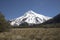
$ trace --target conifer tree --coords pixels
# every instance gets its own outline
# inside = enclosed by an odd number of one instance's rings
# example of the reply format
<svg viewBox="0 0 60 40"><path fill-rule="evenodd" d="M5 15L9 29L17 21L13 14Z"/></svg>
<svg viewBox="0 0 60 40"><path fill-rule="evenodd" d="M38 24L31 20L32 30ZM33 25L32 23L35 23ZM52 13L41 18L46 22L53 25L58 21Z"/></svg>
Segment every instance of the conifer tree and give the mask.
<svg viewBox="0 0 60 40"><path fill-rule="evenodd" d="M0 12L0 32L6 31L8 28L9 24L5 19L4 14L3 16L2 12Z"/></svg>

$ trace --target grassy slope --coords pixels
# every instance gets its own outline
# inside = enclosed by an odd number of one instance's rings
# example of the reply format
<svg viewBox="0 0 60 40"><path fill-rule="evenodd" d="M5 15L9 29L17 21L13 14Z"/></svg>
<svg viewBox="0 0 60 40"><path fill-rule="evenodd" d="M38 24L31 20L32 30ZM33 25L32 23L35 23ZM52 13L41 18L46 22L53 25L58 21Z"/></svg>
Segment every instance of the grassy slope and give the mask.
<svg viewBox="0 0 60 40"><path fill-rule="evenodd" d="M60 28L14 28L12 29L8 32L6 32L0 33L0 40L60 40Z"/></svg>

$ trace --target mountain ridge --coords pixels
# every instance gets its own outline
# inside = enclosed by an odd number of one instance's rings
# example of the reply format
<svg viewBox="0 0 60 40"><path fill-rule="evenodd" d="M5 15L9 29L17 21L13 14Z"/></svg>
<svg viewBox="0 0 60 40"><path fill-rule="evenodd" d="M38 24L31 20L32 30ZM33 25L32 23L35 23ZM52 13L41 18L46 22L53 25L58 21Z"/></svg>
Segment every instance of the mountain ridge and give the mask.
<svg viewBox="0 0 60 40"><path fill-rule="evenodd" d="M39 14L31 10L30 10L23 15L22 16L15 19L11 20L13 22L9 23L13 26L15 25L18 26L23 23L26 22L29 24L39 24L44 22L50 19L52 17L48 17L41 14Z"/></svg>
<svg viewBox="0 0 60 40"><path fill-rule="evenodd" d="M58 14L51 19L43 23L44 24L49 24L56 23L60 23L60 13Z"/></svg>

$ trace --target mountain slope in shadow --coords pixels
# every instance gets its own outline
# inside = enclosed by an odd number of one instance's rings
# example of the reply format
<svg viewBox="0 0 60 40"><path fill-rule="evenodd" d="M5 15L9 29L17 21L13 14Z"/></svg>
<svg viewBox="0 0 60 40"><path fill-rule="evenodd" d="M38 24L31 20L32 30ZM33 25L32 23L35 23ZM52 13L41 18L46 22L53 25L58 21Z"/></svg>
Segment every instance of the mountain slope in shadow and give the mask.
<svg viewBox="0 0 60 40"><path fill-rule="evenodd" d="M47 24L56 23L60 23L60 14L59 14L55 16L51 19L43 23L43 24Z"/></svg>

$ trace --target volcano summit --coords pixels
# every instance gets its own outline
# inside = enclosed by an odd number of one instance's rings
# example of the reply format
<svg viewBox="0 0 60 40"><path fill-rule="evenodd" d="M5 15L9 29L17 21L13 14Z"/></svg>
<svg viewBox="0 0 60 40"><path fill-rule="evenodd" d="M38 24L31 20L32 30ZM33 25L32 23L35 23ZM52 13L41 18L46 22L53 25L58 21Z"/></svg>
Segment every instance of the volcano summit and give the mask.
<svg viewBox="0 0 60 40"><path fill-rule="evenodd" d="M13 19L12 19L10 24L13 26L19 26L21 24L25 22L29 24L29 25L32 24L40 24L50 19L51 19L51 17L45 16L41 14L39 14L31 10L28 11L23 15L20 17Z"/></svg>

